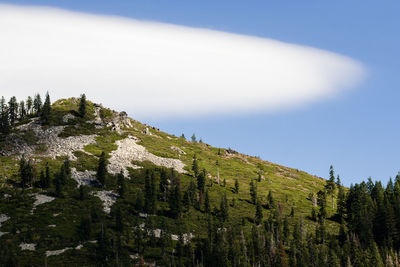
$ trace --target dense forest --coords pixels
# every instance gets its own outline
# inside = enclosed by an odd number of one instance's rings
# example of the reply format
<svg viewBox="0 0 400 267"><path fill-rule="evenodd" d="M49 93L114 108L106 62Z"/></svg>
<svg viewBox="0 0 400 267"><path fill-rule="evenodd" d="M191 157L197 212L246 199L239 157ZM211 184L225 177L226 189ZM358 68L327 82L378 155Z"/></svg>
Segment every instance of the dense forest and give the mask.
<svg viewBox="0 0 400 267"><path fill-rule="evenodd" d="M307 216L300 215L295 205L290 205L275 196L271 190L260 190L259 185L264 182L260 175L244 182L239 177L228 185L226 180L217 181L208 177L208 170L201 167L194 151L190 169L187 174L178 173L173 169L142 162L141 168L130 170L128 178L123 172L114 176L107 172L108 154L104 149L93 163L95 167L97 182L92 188L115 191L118 197L109 214L105 213L99 203L95 201L88 185L77 185L71 177L71 161L67 158L54 162L43 162L39 165L31 158L23 156L19 158L17 170L7 179L1 182L0 193L1 199L0 214L20 209L32 192L39 191L66 203L75 205L79 211L74 215L78 220L75 226L59 230L69 232L67 242L63 233L58 233L54 239L49 238L43 243L65 242L66 246L74 242L84 243L93 240L84 251L71 250L54 263L61 265L80 264L87 266L129 266L133 263L143 266L153 264L160 266L378 266L399 266L400 230L400 174L386 185L370 180L345 188L331 166L324 187L316 192L310 192L308 198L312 203ZM17 126L36 118L44 128L57 124L48 93L43 104L39 93L32 98L18 102L14 96L7 102L3 96L0 105L0 145ZM24 229L24 240L34 239L36 225L9 225L9 233L0 236L0 262L2 266L51 266L50 258L22 255L13 238ZM232 217L231 213L243 203L252 206L253 217ZM86 96L82 94L75 115L83 121L89 112ZM190 225L204 219L204 225L192 233ZM248 199L240 199L236 196L244 190ZM336 227L327 226L328 221L333 223Z"/></svg>

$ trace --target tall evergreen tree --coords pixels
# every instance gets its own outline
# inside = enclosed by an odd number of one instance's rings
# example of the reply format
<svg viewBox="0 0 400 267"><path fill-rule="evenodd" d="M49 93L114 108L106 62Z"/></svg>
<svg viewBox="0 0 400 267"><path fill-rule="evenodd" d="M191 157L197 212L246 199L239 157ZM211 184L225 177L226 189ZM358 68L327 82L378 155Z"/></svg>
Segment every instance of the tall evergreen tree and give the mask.
<svg viewBox="0 0 400 267"><path fill-rule="evenodd" d="M14 126L15 123L17 119L17 115L18 113L16 112L17 108L17 100L15 96L14 96L12 97L11 97L8 103L8 107L9 117L10 125Z"/></svg>
<svg viewBox="0 0 400 267"><path fill-rule="evenodd" d="M124 198L125 196L126 187L125 184L125 178L123 172L121 171L118 175L118 193L121 198Z"/></svg>
<svg viewBox="0 0 400 267"><path fill-rule="evenodd" d="M33 105L34 113L35 111L36 115L39 115L41 112L42 106L42 102L40 94L36 94L34 97Z"/></svg>
<svg viewBox="0 0 400 267"><path fill-rule="evenodd" d="M251 202L254 204L256 204L257 200L257 184L253 182L255 181L252 179L250 183L250 188Z"/></svg>
<svg viewBox="0 0 400 267"><path fill-rule="evenodd" d="M6 103L6 101L4 97L2 97L0 101L0 133L7 134L8 134L10 130L9 117L8 107Z"/></svg>
<svg viewBox="0 0 400 267"><path fill-rule="evenodd" d="M332 209L334 209L334 201L335 183L335 179L333 166L331 164L330 169L329 180L327 180L327 182L325 186L326 190L326 193L331 196L331 201L332 199L331 205L332 203Z"/></svg>
<svg viewBox="0 0 400 267"><path fill-rule="evenodd" d="M168 182L167 173L165 169L162 169L160 175L159 191L161 195L161 199L165 202L167 201L168 191Z"/></svg>
<svg viewBox="0 0 400 267"><path fill-rule="evenodd" d="M204 206L204 210L206 214L209 214L211 210L210 203L209 194L208 190L206 190L205 195Z"/></svg>
<svg viewBox="0 0 400 267"><path fill-rule="evenodd" d="M229 209L229 207L227 199L226 194L227 193L223 194L220 204L220 217L222 221L224 221L228 220L229 214L228 207Z"/></svg>
<svg viewBox="0 0 400 267"><path fill-rule="evenodd" d="M80 117L84 118L86 115L86 95L84 94L82 94L80 98L79 109L79 113Z"/></svg>
<svg viewBox="0 0 400 267"><path fill-rule="evenodd" d="M262 206L260 202L261 201L257 201L256 207L255 220L256 224L259 225L262 221L263 217L263 213Z"/></svg>
<svg viewBox="0 0 400 267"><path fill-rule="evenodd" d="M239 183L238 179L235 179L235 189L234 190L237 195L239 192Z"/></svg>
<svg viewBox="0 0 400 267"><path fill-rule="evenodd" d="M197 160L197 158L196 154L194 154L193 159L192 166L192 170L194 174L194 177L197 177L199 173L199 168Z"/></svg>
<svg viewBox="0 0 400 267"><path fill-rule="evenodd" d="M28 115L30 115L32 113L33 101L31 96L28 96L26 103L26 110Z"/></svg>
<svg viewBox="0 0 400 267"><path fill-rule="evenodd" d="M45 101L43 105L42 109L40 113L40 119L43 124L47 125L50 123L51 105L49 93L47 92L46 94Z"/></svg>
<svg viewBox="0 0 400 267"><path fill-rule="evenodd" d="M107 172L107 164L105 156L105 152L103 151L100 156L98 163L98 166L96 176L97 179L103 187L105 187Z"/></svg>
<svg viewBox="0 0 400 267"><path fill-rule="evenodd" d="M25 118L26 114L26 110L24 101L20 101L19 108L18 116L20 120L23 120Z"/></svg>
<svg viewBox="0 0 400 267"><path fill-rule="evenodd" d="M198 190L202 193L204 193L205 186L206 180L206 172L204 168L203 170L197 177L197 182Z"/></svg>

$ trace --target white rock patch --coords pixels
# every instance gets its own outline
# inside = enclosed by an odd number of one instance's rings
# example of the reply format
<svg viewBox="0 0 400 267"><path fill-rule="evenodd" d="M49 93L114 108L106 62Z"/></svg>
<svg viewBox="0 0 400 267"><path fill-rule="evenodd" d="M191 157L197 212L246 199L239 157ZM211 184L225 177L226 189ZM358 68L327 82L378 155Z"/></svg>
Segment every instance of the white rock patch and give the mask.
<svg viewBox="0 0 400 267"><path fill-rule="evenodd" d="M38 244L32 243L22 243L18 246L20 246L21 250L28 250L32 251L36 250L36 245Z"/></svg>
<svg viewBox="0 0 400 267"><path fill-rule="evenodd" d="M109 213L110 213L111 209L111 207L116 201L119 195L111 191L107 191L103 190L105 191L92 191L91 194L98 197L103 202L103 206L104 212Z"/></svg>
<svg viewBox="0 0 400 267"><path fill-rule="evenodd" d="M66 248L58 250L48 251L46 251L46 255L47 257L52 256L59 255L70 249L73 249L69 247L66 247Z"/></svg>
<svg viewBox="0 0 400 267"><path fill-rule="evenodd" d="M5 222L11 218L9 217L8 216L4 214L0 214L0 229L1 227L3 222ZM3 235L7 234L9 232L1 232L0 230L0 237Z"/></svg>
<svg viewBox="0 0 400 267"><path fill-rule="evenodd" d="M33 195L36 199L34 203L33 202L33 207L31 213L36 209L36 207L42 204L53 201L56 198L41 194L33 194Z"/></svg>
<svg viewBox="0 0 400 267"><path fill-rule="evenodd" d="M122 140L115 141L118 146L118 149L111 152L108 167L108 172L112 174L116 174L122 171L127 178L128 174L127 167L136 168L139 168L131 163L134 159L134 161L149 161L159 166L163 166L169 168L173 168L177 171L181 173L187 172L183 168L185 167L184 163L180 160L176 159L166 158L159 157L147 151L145 147L137 144L139 140L133 136L129 136L129 137Z"/></svg>
<svg viewBox="0 0 400 267"><path fill-rule="evenodd" d="M58 156L68 156L72 160L77 160L73 153L75 151L83 151L83 147L89 144L95 143L95 137L98 135L90 135L70 136L66 138L60 138L58 136L66 126L56 126L45 129L35 119L28 123L16 128L23 131L32 130L39 139L41 144L45 145L48 150L39 155L54 158ZM5 156L9 156L15 154L30 156L36 153L36 145L30 145L18 138L18 134L12 134L7 138L7 142L14 148L12 150L0 152Z"/></svg>
<svg viewBox="0 0 400 267"><path fill-rule="evenodd" d="M90 186L99 184L96 178L96 173L95 171L91 171L85 170L84 172L80 172L75 169L77 168L71 168L71 177L78 183L78 187L81 185L88 185Z"/></svg>

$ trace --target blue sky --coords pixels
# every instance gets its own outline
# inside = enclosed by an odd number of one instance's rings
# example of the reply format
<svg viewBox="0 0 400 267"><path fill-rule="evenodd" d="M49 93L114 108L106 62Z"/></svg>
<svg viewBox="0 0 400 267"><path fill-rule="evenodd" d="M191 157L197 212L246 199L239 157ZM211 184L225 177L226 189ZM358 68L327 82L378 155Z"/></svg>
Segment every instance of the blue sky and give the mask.
<svg viewBox="0 0 400 267"><path fill-rule="evenodd" d="M348 56L361 62L367 70L367 75L361 85L336 97L323 100L290 110L271 112L259 112L248 114L216 114L198 117L145 119L149 124L154 125L167 132L179 135L184 132L187 137L194 133L206 142L215 146L230 147L246 154L257 155L266 160L302 170L323 177L328 175L329 165L333 165L346 186L370 177L386 181L400 170L399 163L400 143L397 136L400 131L398 106L400 81L400 58L398 50L400 46L400 36L398 32L400 21L398 14L400 4L395 1L387 1L383 4L376 1L331 1L331 3L316 1L180 1L32 1L0 1L0 3L54 6L82 12L123 16L127 17L223 31L269 38L291 43L319 48Z"/></svg>

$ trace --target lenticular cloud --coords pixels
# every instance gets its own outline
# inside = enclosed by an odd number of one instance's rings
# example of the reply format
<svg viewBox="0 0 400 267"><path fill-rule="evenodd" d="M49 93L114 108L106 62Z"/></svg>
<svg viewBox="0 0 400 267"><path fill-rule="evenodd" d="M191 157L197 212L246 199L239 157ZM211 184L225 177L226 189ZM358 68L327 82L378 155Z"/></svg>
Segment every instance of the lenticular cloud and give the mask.
<svg viewBox="0 0 400 267"><path fill-rule="evenodd" d="M86 14L51 8L0 5L0 95L24 97L28 94L49 91L53 98L72 96L79 96L83 91L91 99L119 109L124 109L134 116L160 118L168 116L185 116L270 111L294 108L332 96L357 85L363 79L363 66L350 58L318 49L266 39L205 29L195 28L109 16Z"/></svg>

